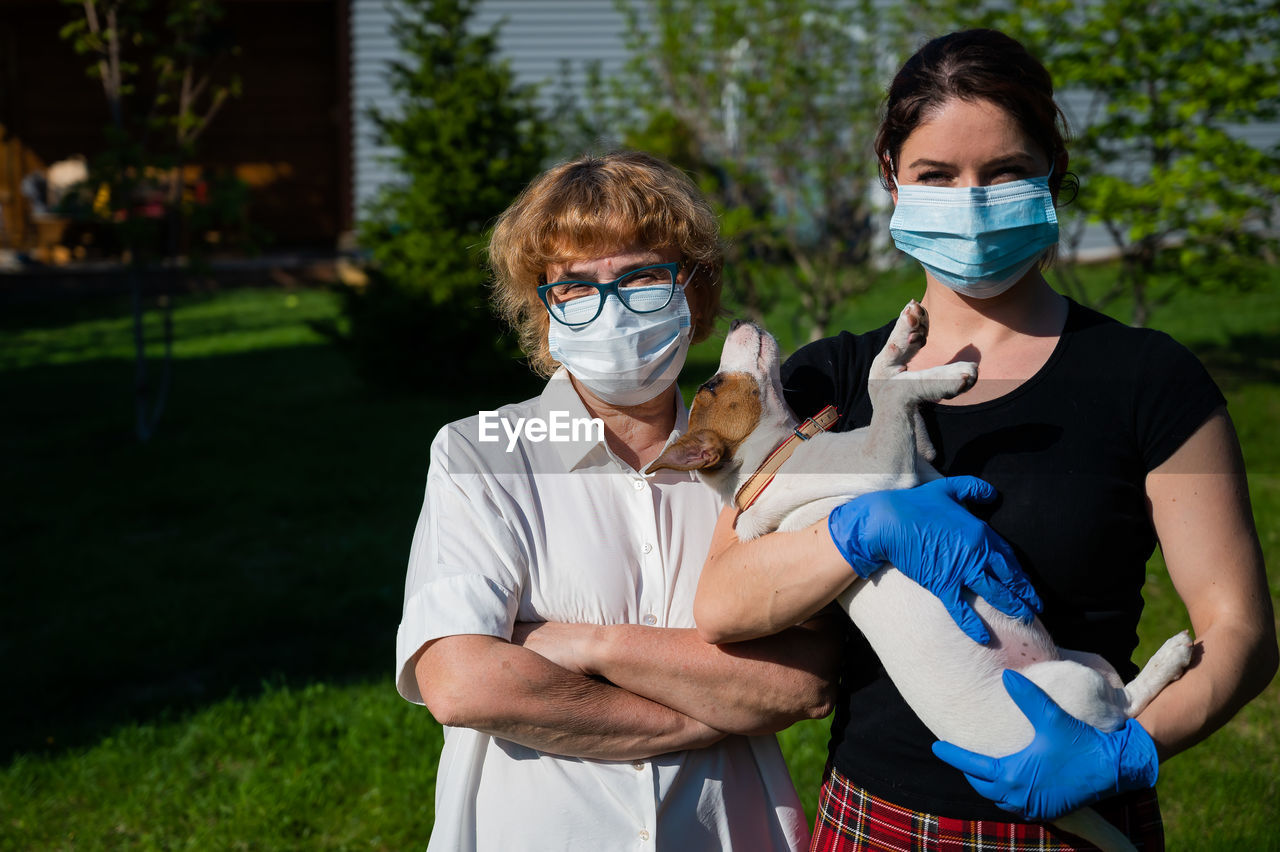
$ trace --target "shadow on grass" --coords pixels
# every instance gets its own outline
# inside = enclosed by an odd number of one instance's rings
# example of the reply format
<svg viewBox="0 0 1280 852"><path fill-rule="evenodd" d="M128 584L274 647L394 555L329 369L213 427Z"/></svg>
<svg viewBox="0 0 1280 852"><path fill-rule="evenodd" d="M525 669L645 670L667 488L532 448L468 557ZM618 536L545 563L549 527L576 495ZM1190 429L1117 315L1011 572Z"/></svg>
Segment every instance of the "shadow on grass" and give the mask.
<svg viewBox="0 0 1280 852"><path fill-rule="evenodd" d="M1195 352L1218 381L1226 388L1234 388L1244 384L1267 384L1280 385L1280 334L1251 333L1232 335L1227 344L1202 344L1192 346Z"/></svg>
<svg viewBox="0 0 1280 852"><path fill-rule="evenodd" d="M390 690L406 558L422 496L430 442L440 424L538 392L536 381L471 397L429 399L371 393L354 379L345 361L328 346L311 346L178 361L169 409L152 444L141 447L131 440L131 363L102 361L0 372L0 391L9 413L0 422L8 507L0 523L8 575L0 606L0 665L7 677L0 747L6 760L21 752L51 752L94 742L120 723L164 718L234 694L254 694L264 683L385 679Z"/></svg>

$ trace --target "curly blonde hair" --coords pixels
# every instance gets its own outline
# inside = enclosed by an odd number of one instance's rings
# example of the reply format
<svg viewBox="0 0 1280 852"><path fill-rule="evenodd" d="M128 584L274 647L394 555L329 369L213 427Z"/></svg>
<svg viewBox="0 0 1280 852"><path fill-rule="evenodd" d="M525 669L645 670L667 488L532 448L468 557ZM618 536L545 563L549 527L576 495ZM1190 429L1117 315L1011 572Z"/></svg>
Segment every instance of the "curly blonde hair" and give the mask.
<svg viewBox="0 0 1280 852"><path fill-rule="evenodd" d="M547 336L550 319L536 292L550 264L576 261L606 255L636 244L652 249L677 248L688 271L685 293L693 320L693 343L710 335L719 311L723 252L717 219L708 201L687 175L669 163L643 152L620 152L599 156L586 156L554 166L535 179L498 219L487 248L493 277L493 303L500 316L518 333L520 344L535 372L549 377L559 365L549 354Z"/></svg>

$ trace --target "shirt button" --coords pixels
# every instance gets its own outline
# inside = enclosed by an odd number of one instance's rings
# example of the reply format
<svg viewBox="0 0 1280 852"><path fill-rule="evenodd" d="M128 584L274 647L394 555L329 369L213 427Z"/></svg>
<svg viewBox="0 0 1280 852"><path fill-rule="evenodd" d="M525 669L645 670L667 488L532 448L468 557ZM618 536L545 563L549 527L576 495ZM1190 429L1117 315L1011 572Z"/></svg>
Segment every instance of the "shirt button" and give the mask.
<svg viewBox="0 0 1280 852"><path fill-rule="evenodd" d="M643 771L645 767L644 761L637 761L632 764L634 769L638 771Z"/></svg>
<svg viewBox="0 0 1280 852"><path fill-rule="evenodd" d="M649 830L643 829L639 833L639 839L643 841L647 841L650 836Z"/></svg>
<svg viewBox="0 0 1280 852"><path fill-rule="evenodd" d="M645 542L642 548L644 554L649 554L653 550L653 546L651 543Z"/></svg>
<svg viewBox="0 0 1280 852"><path fill-rule="evenodd" d="M644 619L645 623L649 625L653 625L657 623L657 618L654 614L650 613L645 615Z"/></svg>
<svg viewBox="0 0 1280 852"><path fill-rule="evenodd" d="M645 486L643 481L638 479L633 481L633 488L638 491L643 490Z"/></svg>

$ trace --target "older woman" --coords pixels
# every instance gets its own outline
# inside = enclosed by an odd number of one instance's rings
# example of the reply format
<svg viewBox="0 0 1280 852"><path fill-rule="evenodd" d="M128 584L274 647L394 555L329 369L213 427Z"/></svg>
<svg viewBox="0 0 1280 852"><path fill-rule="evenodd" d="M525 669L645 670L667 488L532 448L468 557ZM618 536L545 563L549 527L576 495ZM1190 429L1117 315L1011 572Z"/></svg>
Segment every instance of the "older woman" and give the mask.
<svg viewBox="0 0 1280 852"><path fill-rule="evenodd" d="M550 378L541 396L446 425L432 442L425 500L414 539L397 642L398 690L446 725L430 849L637 848L788 850L807 846L808 828L772 732L798 719L823 716L831 707L832 642L818 629L797 628L728 653L697 638L692 617L693 597L721 502L687 473L639 474L688 420L676 382L690 342L708 336L717 313L722 259L715 214L685 175L656 158L633 153L584 158L552 168L533 182L500 219L489 245L498 306L519 333L532 367Z"/></svg>

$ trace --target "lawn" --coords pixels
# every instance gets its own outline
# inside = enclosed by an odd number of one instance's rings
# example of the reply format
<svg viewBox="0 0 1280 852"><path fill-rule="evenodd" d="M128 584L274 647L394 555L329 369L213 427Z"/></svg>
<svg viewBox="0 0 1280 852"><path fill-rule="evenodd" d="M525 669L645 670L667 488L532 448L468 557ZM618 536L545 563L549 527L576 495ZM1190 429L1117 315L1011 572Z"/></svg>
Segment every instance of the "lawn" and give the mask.
<svg viewBox="0 0 1280 852"><path fill-rule="evenodd" d="M0 444L3 450L6 593L0 600L0 657L9 696L0 733L0 849L410 849L424 847L430 828L439 729L426 712L397 698L391 679L405 559L423 488L429 440L441 423L511 399L514 390L486 389L468 398L422 398L367 389L308 323L334 315L333 295L315 290L248 289L184 296L176 306L177 360L171 403L153 443L141 447L130 439L132 370L127 304L108 298L7 308L0 320ZM1280 560L1280 452L1272 437L1280 415L1280 279L1241 295L1188 294L1153 319L1199 352L1227 392L1249 464L1255 512L1270 565ZM1280 849L1280 688L1273 686L1224 730L1166 766L1160 777L1171 849ZM1158 557L1151 564L1139 659L1186 622ZM810 810L825 755L825 724L797 725L781 737ZM896 283L862 298L839 320L852 329L879 326L913 293L914 283ZM692 386L711 373L720 346L714 339L694 350L686 377Z"/></svg>

